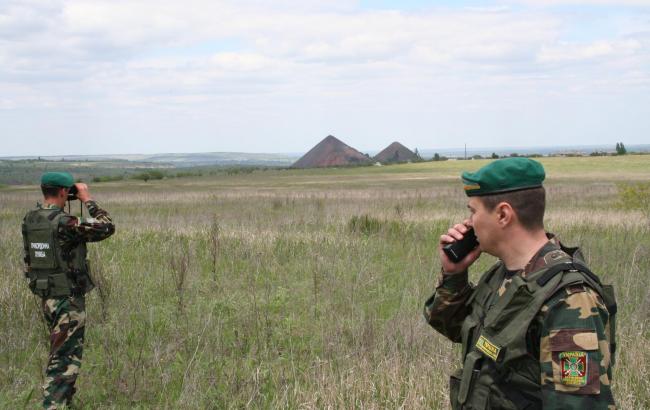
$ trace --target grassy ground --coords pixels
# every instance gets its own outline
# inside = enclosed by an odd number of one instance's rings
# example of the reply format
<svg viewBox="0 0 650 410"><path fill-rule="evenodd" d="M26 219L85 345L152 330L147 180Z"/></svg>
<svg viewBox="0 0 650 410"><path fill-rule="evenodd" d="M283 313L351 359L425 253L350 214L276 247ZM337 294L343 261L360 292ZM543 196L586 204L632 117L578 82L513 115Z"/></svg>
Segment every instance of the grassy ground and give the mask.
<svg viewBox="0 0 650 410"><path fill-rule="evenodd" d="M252 174L142 182L108 183L90 187L99 203L111 212L119 231L106 242L90 245L92 262L99 289L89 294L87 338L78 396L83 408L324 408L447 408L447 376L459 363L459 350L427 326L420 315L423 303L433 290L439 266L436 245L440 233L467 214L458 176L461 169L477 169L487 161L452 161L446 162L346 169L261 171ZM541 159L548 171L547 227L569 245L582 245L592 269L616 286L619 301L618 358L613 388L620 408L650 408L650 239L648 223L640 212L617 210L617 183L650 179L650 156L629 157ZM39 197L35 186L0 189L0 247L3 256L0 271L0 408L36 407L47 351L46 333L37 304L22 278L20 220ZM474 281L494 260L485 254L471 270ZM355 217L369 215L376 223L354 224Z"/></svg>

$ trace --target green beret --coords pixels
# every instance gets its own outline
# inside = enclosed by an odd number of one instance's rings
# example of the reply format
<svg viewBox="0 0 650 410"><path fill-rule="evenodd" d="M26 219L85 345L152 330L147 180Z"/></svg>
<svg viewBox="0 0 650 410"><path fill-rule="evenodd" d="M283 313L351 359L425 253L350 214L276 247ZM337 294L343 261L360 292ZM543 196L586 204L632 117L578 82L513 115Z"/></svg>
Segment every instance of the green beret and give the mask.
<svg viewBox="0 0 650 410"><path fill-rule="evenodd" d="M74 180L71 174L66 172L47 172L42 175L41 180L41 185L53 186L60 187L69 188L74 185Z"/></svg>
<svg viewBox="0 0 650 410"><path fill-rule="evenodd" d="M541 187L542 182L545 178L545 172L543 166L538 162L531 159L520 157L515 157L497 160L492 162L473 173L467 172L463 172L462 177L465 192L467 196L479 196L497 194Z"/></svg>

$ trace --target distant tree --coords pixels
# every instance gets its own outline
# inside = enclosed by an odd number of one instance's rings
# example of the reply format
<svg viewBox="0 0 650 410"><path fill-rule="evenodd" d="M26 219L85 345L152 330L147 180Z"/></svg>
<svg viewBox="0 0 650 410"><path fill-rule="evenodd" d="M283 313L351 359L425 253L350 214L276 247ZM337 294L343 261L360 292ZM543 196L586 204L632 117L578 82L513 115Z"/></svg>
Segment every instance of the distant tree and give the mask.
<svg viewBox="0 0 650 410"><path fill-rule="evenodd" d="M512 153L511 152L510 157L519 157L519 154L517 153Z"/></svg>
<svg viewBox="0 0 650 410"><path fill-rule="evenodd" d="M627 151L623 143L624 142L618 142L616 145L616 151L617 155L623 155L627 154Z"/></svg>
<svg viewBox="0 0 650 410"><path fill-rule="evenodd" d="M159 180L163 179L165 175L162 171L158 170L150 170L148 171L143 172L136 174L135 174L130 178L140 180L147 182L150 180Z"/></svg>
<svg viewBox="0 0 650 410"><path fill-rule="evenodd" d="M414 151L414 161L418 162L421 161L422 161L422 157L421 157L417 148L415 148Z"/></svg>
<svg viewBox="0 0 650 410"><path fill-rule="evenodd" d="M494 152L491 154L491 158L494 159L498 159L499 157L499 155Z"/></svg>
<svg viewBox="0 0 650 410"><path fill-rule="evenodd" d="M440 161L440 155L437 153L435 153L433 159L433 161Z"/></svg>
<svg viewBox="0 0 650 410"><path fill-rule="evenodd" d="M164 178L165 174L162 171L158 170L152 170L148 172L150 179L156 180L160 180Z"/></svg>
<svg viewBox="0 0 650 410"><path fill-rule="evenodd" d="M475 160L479 159L483 159L483 156L479 155L480 154L476 154L472 156L472 159L476 159Z"/></svg>

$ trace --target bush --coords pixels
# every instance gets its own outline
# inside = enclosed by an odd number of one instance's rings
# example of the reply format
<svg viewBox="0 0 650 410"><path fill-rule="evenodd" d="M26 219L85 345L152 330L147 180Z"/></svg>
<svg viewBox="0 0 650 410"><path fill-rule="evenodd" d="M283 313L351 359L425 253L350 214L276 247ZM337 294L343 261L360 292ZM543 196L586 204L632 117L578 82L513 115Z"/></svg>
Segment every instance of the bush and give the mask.
<svg viewBox="0 0 650 410"><path fill-rule="evenodd" d="M200 171L193 172L191 171L180 171L175 174L174 177L178 178L191 177L199 177L203 175L204 174Z"/></svg>
<svg viewBox="0 0 650 410"><path fill-rule="evenodd" d="M132 179L142 180L146 182L149 180L162 180L165 176L166 175L162 172L164 171L156 170L151 170L139 173L138 173L131 176L131 180Z"/></svg>
<svg viewBox="0 0 650 410"><path fill-rule="evenodd" d="M233 167L231 168L227 168L225 172L228 175L249 174L252 173L257 170L259 170L259 167Z"/></svg>
<svg viewBox="0 0 650 410"><path fill-rule="evenodd" d="M378 219L365 214L360 216L352 216L348 222L348 230L353 233L360 233L368 235L376 233L380 231L382 227L382 221Z"/></svg>
<svg viewBox="0 0 650 410"><path fill-rule="evenodd" d="M650 182L641 182L639 183L622 183L618 184L618 204L621 209L630 210L640 210L650 224Z"/></svg>
<svg viewBox="0 0 650 410"><path fill-rule="evenodd" d="M124 176L122 175L115 175L111 176L95 176L92 178L92 182L94 183L109 182L120 181L124 180Z"/></svg>

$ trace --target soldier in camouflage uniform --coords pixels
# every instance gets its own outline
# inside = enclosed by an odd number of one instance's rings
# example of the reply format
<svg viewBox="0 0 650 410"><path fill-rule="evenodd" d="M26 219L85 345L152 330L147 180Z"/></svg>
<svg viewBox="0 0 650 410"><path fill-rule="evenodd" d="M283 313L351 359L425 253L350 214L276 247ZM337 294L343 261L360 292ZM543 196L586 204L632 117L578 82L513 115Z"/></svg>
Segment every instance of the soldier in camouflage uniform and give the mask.
<svg viewBox="0 0 650 410"><path fill-rule="evenodd" d="M74 184L71 174L50 172L43 175L40 183L45 200L26 215L22 227L25 255L26 273L31 291L42 298L42 308L50 333L50 350L48 363L45 372L43 407L47 409L61 408L70 403L75 392L74 386L78 375L82 357L86 314L85 309L85 294L94 287L86 258L86 243L100 241L114 234L114 226L109 214L92 200L86 184L80 183ZM64 212L64 206L71 189L78 191L76 195L85 205L91 217L81 219Z"/></svg>
<svg viewBox="0 0 650 410"><path fill-rule="evenodd" d="M612 286L606 286L586 267L580 249L564 247L554 236L545 232L543 224L545 193L542 183L545 176L543 168L538 162L523 158L509 158L492 162L475 173L463 173L462 177L469 200L470 218L448 230L440 239L440 253L442 272L435 293L425 302L424 315L429 324L452 341L462 344L463 368L455 372L450 378L450 399L452 409L616 409L611 387L615 345L615 303ZM443 252L443 246L462 239L471 226L481 244L456 264ZM479 257L483 251L499 258L498 262L484 274L475 286L468 281L468 269Z"/></svg>

